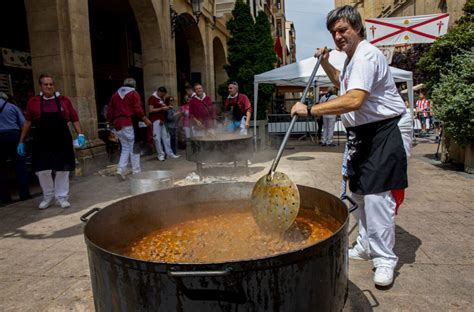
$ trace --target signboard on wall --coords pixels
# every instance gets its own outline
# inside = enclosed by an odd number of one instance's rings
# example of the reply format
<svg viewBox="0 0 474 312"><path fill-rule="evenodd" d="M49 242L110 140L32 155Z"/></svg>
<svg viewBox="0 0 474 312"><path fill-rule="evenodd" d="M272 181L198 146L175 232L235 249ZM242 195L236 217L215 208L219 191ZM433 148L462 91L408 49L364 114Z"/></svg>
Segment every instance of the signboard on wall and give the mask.
<svg viewBox="0 0 474 312"><path fill-rule="evenodd" d="M13 93L12 89L11 78L9 74L4 73L0 73L0 91L5 93L8 95L12 95Z"/></svg>
<svg viewBox="0 0 474 312"><path fill-rule="evenodd" d="M4 66L16 67L19 68L28 69L32 69L32 64L31 55L29 52L25 52L6 48L0 48L1 50L3 61Z"/></svg>
<svg viewBox="0 0 474 312"><path fill-rule="evenodd" d="M382 47L378 47L379 49L382 53L386 59L387 63L387 64L391 64L395 48L394 46L389 47L385 47L386 46Z"/></svg>

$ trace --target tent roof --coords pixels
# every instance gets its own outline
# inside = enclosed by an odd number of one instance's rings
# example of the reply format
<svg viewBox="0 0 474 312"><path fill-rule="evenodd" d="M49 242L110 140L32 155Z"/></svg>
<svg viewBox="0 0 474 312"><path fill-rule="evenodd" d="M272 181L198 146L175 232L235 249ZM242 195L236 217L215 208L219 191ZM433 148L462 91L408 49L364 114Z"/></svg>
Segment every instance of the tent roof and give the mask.
<svg viewBox="0 0 474 312"><path fill-rule="evenodd" d="M315 57L311 57L301 61L277 68L254 76L254 83L265 83L274 84L278 86L305 86L317 61ZM342 70L346 57L345 53L334 50L330 52L329 62L337 69ZM389 66L395 82L412 81L412 72ZM331 85L332 84L321 65L316 74L315 79L316 84L320 86Z"/></svg>

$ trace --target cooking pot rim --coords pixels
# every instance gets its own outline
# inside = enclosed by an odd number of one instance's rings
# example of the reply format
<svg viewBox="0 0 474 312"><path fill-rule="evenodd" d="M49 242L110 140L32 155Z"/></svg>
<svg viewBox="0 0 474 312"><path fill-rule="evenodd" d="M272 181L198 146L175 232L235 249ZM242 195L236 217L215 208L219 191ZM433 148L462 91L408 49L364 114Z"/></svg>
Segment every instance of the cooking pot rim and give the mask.
<svg viewBox="0 0 474 312"><path fill-rule="evenodd" d="M103 255L107 255L108 258L115 258L114 262L118 260L131 263L135 269L142 271L150 271L142 269L152 267L152 271L157 272L168 272L171 267L190 268L202 270L211 267L231 267L233 272L245 271L245 268L250 267L254 270L261 270L270 267L282 266L292 262L292 259L297 257L299 259L306 256L308 257L312 255L311 251L316 248L321 249L331 246L331 242L338 239L342 231L347 231L349 220L349 213L347 213L345 220L336 231L324 239L313 244L297 249L268 256L249 259L232 260L223 262L212 262L196 263L147 261L131 257L105 249L90 240L87 236L85 229L89 222L84 226L84 236L87 246L91 247L98 251ZM103 208L90 218L89 221L97 215L103 212ZM260 263L266 261L267 265ZM258 267L255 263L259 263Z"/></svg>
<svg viewBox="0 0 474 312"><path fill-rule="evenodd" d="M214 138L199 136L201 137L191 137L191 141L202 142L224 142L238 140L244 140L253 138L253 135L240 135L231 138L221 139L223 138L219 139L219 137Z"/></svg>

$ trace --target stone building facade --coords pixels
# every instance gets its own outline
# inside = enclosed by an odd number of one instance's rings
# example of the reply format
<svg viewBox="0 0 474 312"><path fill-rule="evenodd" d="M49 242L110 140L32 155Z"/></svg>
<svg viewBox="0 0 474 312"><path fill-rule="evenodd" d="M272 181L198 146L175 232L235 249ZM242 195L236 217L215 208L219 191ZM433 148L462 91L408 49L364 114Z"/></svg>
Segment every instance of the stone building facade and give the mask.
<svg viewBox="0 0 474 312"><path fill-rule="evenodd" d="M19 106L25 106L28 98L38 92L38 78L41 73L49 73L54 76L57 89L70 98L78 111L83 130L91 143L91 147L81 152L81 159L96 158L105 153L102 141L98 139L98 127L103 119L101 110L126 77L134 77L137 81L137 89L145 101L158 86L165 86L172 95L179 95L184 89L184 83L201 82L210 96L215 100L217 87L228 78L223 67L226 63L228 31L225 26L225 18L216 16L216 0L80 0L76 1L58 0L27 0L23 1L7 1L1 5L3 14L0 32L0 46L4 58L0 65L0 88L10 94ZM199 12L191 6L194 1L201 4ZM22 64L20 59L27 59Z"/></svg>
<svg viewBox="0 0 474 312"><path fill-rule="evenodd" d="M463 11L462 11L465 1L451 0L335 0L335 6L338 7L345 5L349 5L357 7L363 19L367 18L398 17L405 16L424 15L440 13L450 13L450 17L449 24L450 26L463 15Z"/></svg>
<svg viewBox="0 0 474 312"><path fill-rule="evenodd" d="M121 85L125 77L134 77L137 81L137 90L145 101L158 86L166 86L169 94L181 98L186 83L202 82L207 94L216 102L218 86L228 79L224 67L227 62L227 41L229 37L226 22L230 16L236 0L79 0L75 1L61 0L25 0L21 1L3 1L0 23L0 91L5 91L21 107L25 107L28 98L39 92L38 78L41 73L48 73L54 76L57 90L70 98L78 112L83 131L91 144L84 150L78 152L79 158L85 163L90 160L97 165L102 164L97 160L106 158L104 144L97 134L105 122L103 111L111 96ZM287 47L284 12L284 0L246 0L254 16L263 10L269 12L275 38L280 35L285 64L289 62L290 54L286 53Z"/></svg>

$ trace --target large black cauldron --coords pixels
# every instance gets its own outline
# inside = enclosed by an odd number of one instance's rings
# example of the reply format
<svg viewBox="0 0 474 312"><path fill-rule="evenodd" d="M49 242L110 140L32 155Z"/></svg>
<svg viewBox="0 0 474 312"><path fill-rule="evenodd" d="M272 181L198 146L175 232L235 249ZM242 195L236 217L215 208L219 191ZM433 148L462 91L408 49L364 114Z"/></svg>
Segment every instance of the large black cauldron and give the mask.
<svg viewBox="0 0 474 312"><path fill-rule="evenodd" d="M249 199L254 183L226 183L180 187L143 194L119 201L104 208L87 221L87 217L99 209L93 209L81 218L86 224L84 233L88 251L95 307L97 311L271 311L342 311L347 295L348 275L347 244L348 211L344 204L336 197L318 189L299 186L302 209L309 209L319 214L333 216L341 223L341 227L327 239L303 249L270 257L250 260L220 263L190 264L176 264L148 262L125 257L120 254L132 241L160 227L224 209L241 209L238 203Z"/></svg>
<svg viewBox="0 0 474 312"><path fill-rule="evenodd" d="M189 143L190 147L187 148L186 155L187 160L198 163L219 163L241 161L245 161L251 159L253 155L252 135L243 135L223 133L219 133L214 136L196 137L191 138Z"/></svg>

